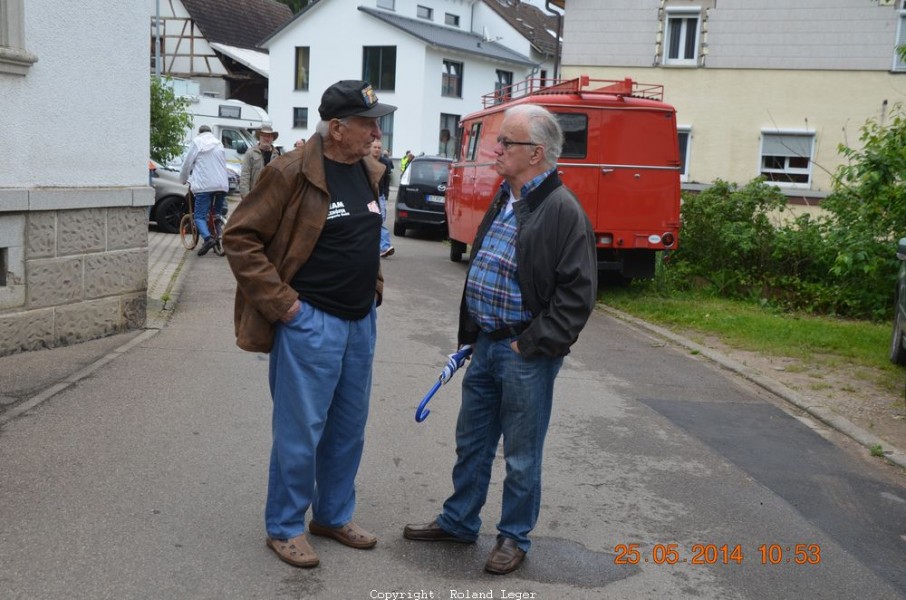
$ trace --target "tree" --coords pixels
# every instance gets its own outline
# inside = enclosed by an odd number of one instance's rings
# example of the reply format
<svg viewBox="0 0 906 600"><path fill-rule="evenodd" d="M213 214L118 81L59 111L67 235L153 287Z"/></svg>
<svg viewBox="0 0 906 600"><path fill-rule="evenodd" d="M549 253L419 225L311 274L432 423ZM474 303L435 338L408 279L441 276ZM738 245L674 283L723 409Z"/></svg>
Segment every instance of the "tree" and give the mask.
<svg viewBox="0 0 906 600"><path fill-rule="evenodd" d="M284 4L288 6L292 10L293 14L296 14L307 7L309 4L313 4L315 0L278 0L279 2Z"/></svg>
<svg viewBox="0 0 906 600"><path fill-rule="evenodd" d="M186 110L188 103L186 99L177 97L171 87L156 77L151 77L150 106L150 148L151 158L161 163L165 163L174 157L182 153L182 143L187 129L191 128L192 121Z"/></svg>

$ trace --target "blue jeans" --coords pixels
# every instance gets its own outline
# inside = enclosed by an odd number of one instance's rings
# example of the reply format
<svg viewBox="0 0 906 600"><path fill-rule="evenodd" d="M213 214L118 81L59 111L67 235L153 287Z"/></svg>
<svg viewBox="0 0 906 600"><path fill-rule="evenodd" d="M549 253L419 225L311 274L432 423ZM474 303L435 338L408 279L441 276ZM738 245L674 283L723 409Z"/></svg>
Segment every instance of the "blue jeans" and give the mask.
<svg viewBox="0 0 906 600"><path fill-rule="evenodd" d="M198 192L193 194L194 200L194 220L201 239L205 240L212 235L208 227L207 220L209 210L212 200L215 204L215 214L222 214L225 207L226 196L225 192Z"/></svg>
<svg viewBox="0 0 906 600"><path fill-rule="evenodd" d="M383 195L379 195L379 204L381 213L382 221L380 239L380 252L384 252L391 247L390 233L386 226L387 206L387 198Z"/></svg>
<svg viewBox="0 0 906 600"><path fill-rule="evenodd" d="M311 507L313 520L328 527L339 527L352 520L355 507L355 480L364 444L364 431L368 414L373 359L376 336L376 314L373 307L368 316L358 321L348 321L323 312L303 301L301 310L290 323L277 323L269 365L269 382L273 403L272 426L273 442L270 460L268 491L265 510L265 523L267 535L278 540L291 538L305 532L305 512Z"/></svg>
<svg viewBox="0 0 906 600"><path fill-rule="evenodd" d="M493 460L502 434L506 471L504 480L501 519L497 525L498 536L514 539L522 550L528 551L531 545L528 535L536 524L540 508L543 445L550 420L554 382L563 361L563 357L526 359L509 348L512 338L494 342L487 335L481 334L473 348L473 356L463 379L462 402L456 429L457 458L453 471L454 492L446 501L436 522L446 531L463 539L476 540L481 526L480 511L486 501Z"/></svg>

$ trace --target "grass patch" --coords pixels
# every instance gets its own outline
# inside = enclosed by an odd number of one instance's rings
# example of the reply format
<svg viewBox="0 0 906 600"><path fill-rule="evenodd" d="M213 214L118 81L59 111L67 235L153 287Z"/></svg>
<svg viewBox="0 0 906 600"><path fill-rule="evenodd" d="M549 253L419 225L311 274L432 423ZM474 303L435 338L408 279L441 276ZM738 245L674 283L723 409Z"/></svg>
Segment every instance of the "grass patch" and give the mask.
<svg viewBox="0 0 906 600"><path fill-rule="evenodd" d="M833 369L847 368L857 372L864 379L874 380L891 389L902 389L904 370L888 362L891 325L784 312L755 303L724 299L694 292L664 296L648 285L635 283L628 287L602 289L598 299L607 305L637 317L691 337L714 336L730 347L776 357L792 358L810 364L820 364Z"/></svg>

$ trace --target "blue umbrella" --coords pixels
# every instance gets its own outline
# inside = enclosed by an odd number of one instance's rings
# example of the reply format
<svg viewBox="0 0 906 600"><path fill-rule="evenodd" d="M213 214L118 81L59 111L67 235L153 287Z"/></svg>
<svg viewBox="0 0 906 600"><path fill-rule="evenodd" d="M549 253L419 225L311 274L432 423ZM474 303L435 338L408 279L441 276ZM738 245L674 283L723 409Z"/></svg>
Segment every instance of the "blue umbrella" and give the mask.
<svg viewBox="0 0 906 600"><path fill-rule="evenodd" d="M464 365L466 360L472 353L472 349L471 345L464 345L461 349L449 356L446 364L435 383L419 404L415 414L415 420L420 423L425 420L431 412L425 408L427 404L441 386L449 381L457 370Z"/></svg>

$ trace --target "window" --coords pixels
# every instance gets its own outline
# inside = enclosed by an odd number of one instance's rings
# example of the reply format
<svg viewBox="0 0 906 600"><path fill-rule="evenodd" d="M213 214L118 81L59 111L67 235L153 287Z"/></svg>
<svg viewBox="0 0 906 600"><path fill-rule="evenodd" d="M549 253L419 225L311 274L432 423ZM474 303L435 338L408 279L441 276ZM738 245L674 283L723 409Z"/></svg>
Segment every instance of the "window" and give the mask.
<svg viewBox="0 0 906 600"><path fill-rule="evenodd" d="M152 18L150 45L150 63L152 71L156 69L156 60L158 56L158 52L161 59L160 69L162 73L165 68L163 57L167 55L166 38L164 35L157 36L156 29ZM159 43L159 53L158 50L158 41Z"/></svg>
<svg viewBox="0 0 906 600"><path fill-rule="evenodd" d="M375 90L384 90L391 91L395 90L396 50L396 46L365 46L363 50L363 60L362 79L370 83Z"/></svg>
<svg viewBox="0 0 906 600"><path fill-rule="evenodd" d="M297 128L308 129L308 107L293 107L293 128Z"/></svg>
<svg viewBox="0 0 906 600"><path fill-rule="evenodd" d="M296 47L295 72L295 90L309 90L309 75L310 47Z"/></svg>
<svg viewBox="0 0 906 600"><path fill-rule="evenodd" d="M677 127L680 163L680 181L688 181L688 161L691 138L691 127Z"/></svg>
<svg viewBox="0 0 906 600"><path fill-rule="evenodd" d="M391 113L378 119L378 124L382 134L382 144L385 151L392 153L393 141L394 113Z"/></svg>
<svg viewBox="0 0 906 600"><path fill-rule="evenodd" d="M462 98L462 78L463 64L461 63L448 60L443 60L442 88L441 92L442 96Z"/></svg>
<svg viewBox="0 0 906 600"><path fill-rule="evenodd" d="M228 118L237 119L241 118L241 106L219 105L218 108L218 116L222 118Z"/></svg>
<svg viewBox="0 0 906 600"><path fill-rule="evenodd" d="M546 87L548 84L547 70L543 69L540 72L540 87Z"/></svg>
<svg viewBox="0 0 906 600"><path fill-rule="evenodd" d="M459 27L460 23L460 19L459 15L455 15L450 13L445 13L445 24L449 26Z"/></svg>
<svg viewBox="0 0 906 600"><path fill-rule="evenodd" d="M6 73L18 75L26 75L31 65L37 62L37 57L26 51L25 46L25 37L23 0L0 0L0 73Z"/></svg>
<svg viewBox="0 0 906 600"><path fill-rule="evenodd" d="M561 158L585 158L587 154L588 122L588 118L586 114L582 113L555 113L557 120L560 125L564 135L564 142L561 151Z"/></svg>
<svg viewBox="0 0 906 600"><path fill-rule="evenodd" d="M439 132L438 155L446 157L453 157L458 145L458 139L454 136L454 132L458 132L458 123L461 115L446 114L442 113L440 116Z"/></svg>
<svg viewBox="0 0 906 600"><path fill-rule="evenodd" d="M666 15L663 63L674 65L695 65L698 57L698 37L700 13L699 9L668 9Z"/></svg>
<svg viewBox="0 0 906 600"><path fill-rule="evenodd" d="M221 141L225 148L234 150L238 150L243 146L248 147L246 140L240 132L235 129L224 128L221 132Z"/></svg>
<svg viewBox="0 0 906 600"><path fill-rule="evenodd" d="M481 122L472 123L469 134L468 147L466 160L475 161L477 156L479 147L478 143L481 130Z"/></svg>
<svg viewBox="0 0 906 600"><path fill-rule="evenodd" d="M395 11L395 0L377 0L377 7L388 10Z"/></svg>
<svg viewBox="0 0 906 600"><path fill-rule="evenodd" d="M899 53L896 49L902 46L906 46L906 0L904 0L900 6L899 20L894 56L893 71L906 71L906 62L900 57Z"/></svg>
<svg viewBox="0 0 906 600"><path fill-rule="evenodd" d="M509 100L512 92L511 85L512 87L513 73L509 71L500 70L496 70L497 82L496 80L494 89L496 94L495 103L500 103Z"/></svg>
<svg viewBox="0 0 906 600"><path fill-rule="evenodd" d="M811 160L814 141L814 134L809 132L771 133L762 132L761 165L761 174L766 177L768 181L783 185L798 187L804 187L810 185Z"/></svg>
<svg viewBox="0 0 906 600"><path fill-rule="evenodd" d="M417 5L417 17L423 19L429 20L433 20L433 9L425 6Z"/></svg>

